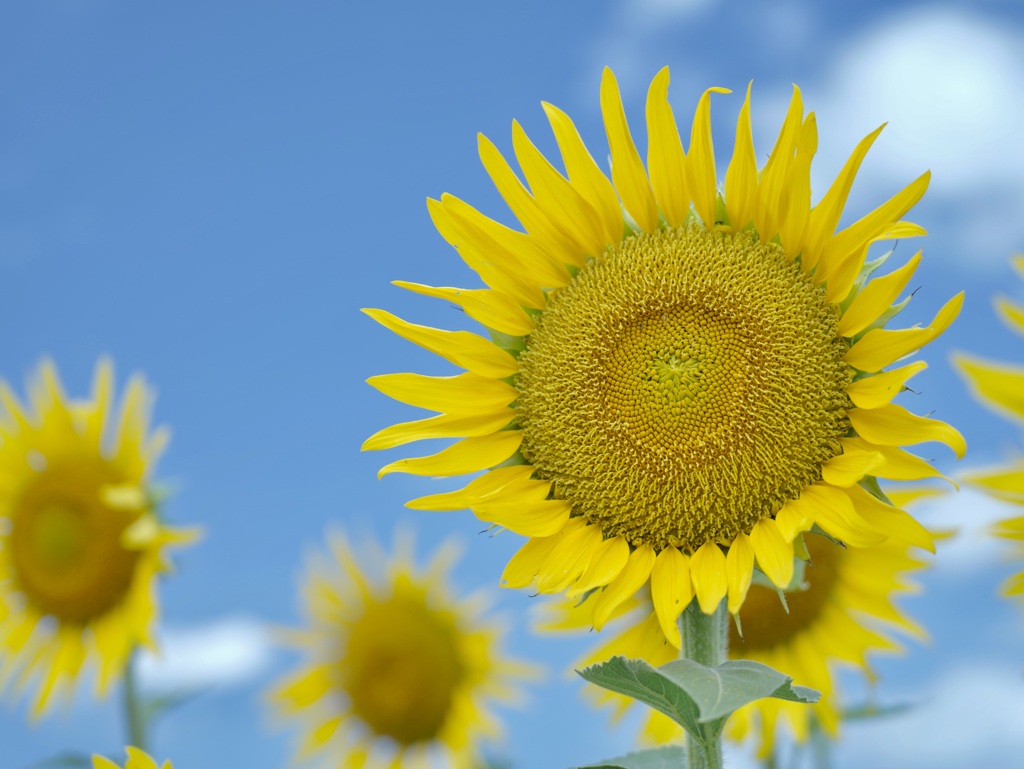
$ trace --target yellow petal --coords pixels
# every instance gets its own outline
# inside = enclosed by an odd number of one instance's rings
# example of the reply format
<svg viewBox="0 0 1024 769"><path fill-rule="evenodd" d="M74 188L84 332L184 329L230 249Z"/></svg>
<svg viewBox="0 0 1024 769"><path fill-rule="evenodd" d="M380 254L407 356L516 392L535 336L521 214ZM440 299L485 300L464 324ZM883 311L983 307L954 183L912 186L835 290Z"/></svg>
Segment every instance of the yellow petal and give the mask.
<svg viewBox="0 0 1024 769"><path fill-rule="evenodd" d="M1024 503L1024 467L1019 466L1012 468L1000 468L996 470L978 471L968 474L965 479L972 484L980 487L998 498L1013 502Z"/></svg>
<svg viewBox="0 0 1024 769"><path fill-rule="evenodd" d="M886 534L891 541L909 544L934 553L935 547L932 535L915 519L904 511L887 504L858 485L845 489L858 513L865 520L877 531Z"/></svg>
<svg viewBox="0 0 1024 769"><path fill-rule="evenodd" d="M378 471L378 479L395 472L431 476L449 476L465 474L493 467L509 458L517 451L522 440L522 430L507 430L484 436L467 438L456 443L433 455L398 460L383 467Z"/></svg>
<svg viewBox="0 0 1024 769"><path fill-rule="evenodd" d="M552 222L570 237L581 254L597 256L603 252L605 243L597 213L590 205L550 163L529 139L519 122L513 121L513 145L515 153L534 197Z"/></svg>
<svg viewBox="0 0 1024 769"><path fill-rule="evenodd" d="M749 538L745 533L739 532L729 548L726 558L726 567L728 587L728 611L734 615L738 613L747 594L752 578L755 554Z"/></svg>
<svg viewBox="0 0 1024 769"><path fill-rule="evenodd" d="M762 172L758 188L758 198L754 221L762 241L771 241L779 230L780 197L784 186L788 167L791 162L800 131L804 122L802 97L799 88L794 85L792 98L776 143Z"/></svg>
<svg viewBox="0 0 1024 769"><path fill-rule="evenodd" d="M814 522L814 513L806 500L799 498L786 501L776 515L775 519L780 533L787 541L792 542L800 533L810 530Z"/></svg>
<svg viewBox="0 0 1024 769"><path fill-rule="evenodd" d="M469 416L444 414L426 419L392 425L367 438L360 449L365 451L388 449L414 441L437 438L476 437L496 433L509 424L516 415L516 410L507 408L502 411L484 416L478 415Z"/></svg>
<svg viewBox="0 0 1024 769"><path fill-rule="evenodd" d="M832 485L842 487L851 486L861 480L865 475L869 475L884 464L884 458L879 452L851 450L847 450L842 454L835 456L823 463L821 467L823 480Z"/></svg>
<svg viewBox="0 0 1024 769"><path fill-rule="evenodd" d="M622 210L613 185L601 170L587 149L571 119L562 111L547 103L541 103L549 120L563 159L570 182L599 215L605 244L618 243L623 237L623 217Z"/></svg>
<svg viewBox="0 0 1024 769"><path fill-rule="evenodd" d="M796 149L796 155L787 170L787 178L780 195L779 207L780 211L779 236L782 244L788 255L795 257L799 254L810 209L811 188L810 183L810 171L812 159L817 150L818 138L815 115L811 112L804 121Z"/></svg>
<svg viewBox="0 0 1024 769"><path fill-rule="evenodd" d="M445 331L407 322L388 312L376 309L362 309L364 313L398 335L442 357L456 365L485 377L503 378L518 372L518 364L515 358L488 340L466 331Z"/></svg>
<svg viewBox="0 0 1024 769"><path fill-rule="evenodd" d="M535 499L546 499L551 483L529 480L534 468L529 465L514 465L495 468L473 480L465 487L459 490L417 498L406 503L406 507L419 510L446 511L468 508L482 500L502 492L507 488L512 488L517 491L533 483L541 484L544 488Z"/></svg>
<svg viewBox="0 0 1024 769"><path fill-rule="evenodd" d="M487 502L473 505L472 510L475 516L486 522L491 522L517 534L532 537L545 537L553 535L562 530L569 519L572 507L567 500L542 500L537 502Z"/></svg>
<svg viewBox="0 0 1024 769"><path fill-rule="evenodd" d="M428 200L428 208L435 225L446 240L455 247L464 262L478 273L487 285L508 295L523 306L541 308L546 303L540 287L560 287L566 285L570 278L568 270L557 257L549 253L535 236L513 230L491 219L455 196L445 193L439 201Z"/></svg>
<svg viewBox="0 0 1024 769"><path fill-rule="evenodd" d="M710 97L712 93L727 94L732 92L726 88L714 87L706 90L699 99L692 126L690 144L688 150L686 164L687 186L695 211L707 229L713 229L716 219L717 181L710 118Z"/></svg>
<svg viewBox="0 0 1024 769"><path fill-rule="evenodd" d="M658 213L656 201L640 157L631 136L625 115L617 82L610 69L605 68L602 77L600 96L601 108L611 155L612 167L612 180L626 210L642 229L649 232L656 231L658 224Z"/></svg>
<svg viewBox="0 0 1024 769"><path fill-rule="evenodd" d="M904 266L885 276L873 279L856 295L839 321L838 332L841 336L851 337L868 327L892 306L898 296L902 292L913 275L921 259L921 254L919 250Z"/></svg>
<svg viewBox="0 0 1024 769"><path fill-rule="evenodd" d="M1019 333L1024 333L1024 307L1023 307L1008 300L1004 297L996 297L995 304L997 310L1005 322L1015 331Z"/></svg>
<svg viewBox="0 0 1024 769"><path fill-rule="evenodd" d="M93 754L92 759L93 765L93 769L122 769L105 757L99 755Z"/></svg>
<svg viewBox="0 0 1024 769"><path fill-rule="evenodd" d="M853 409L848 412L851 425L859 436L872 443L891 446L911 445L931 441L943 442L954 451L959 459L966 453L966 444L962 436L955 428L941 421L914 415L898 404L889 404L876 409Z"/></svg>
<svg viewBox="0 0 1024 769"><path fill-rule="evenodd" d="M733 156L726 172L724 197L729 218L733 229L738 231L746 226L753 218L758 182L755 150L753 144L750 111L751 81L748 85L745 99L738 118Z"/></svg>
<svg viewBox="0 0 1024 769"><path fill-rule="evenodd" d="M713 614L727 593L728 585L726 570L726 559L718 545L712 542L707 542L694 553L690 560L690 571L694 589L701 610L706 614Z"/></svg>
<svg viewBox="0 0 1024 769"><path fill-rule="evenodd" d="M857 513L850 498L842 489L822 484L815 484L804 489L800 497L813 511L815 522L829 535L851 546L862 547L875 545L885 540L885 535L877 532Z"/></svg>
<svg viewBox="0 0 1024 769"><path fill-rule="evenodd" d="M871 146L884 127L884 124L861 140L824 197L811 211L805 236L804 262L807 269L813 268L819 260L824 244L834 233L839 222L855 177L863 160Z"/></svg>
<svg viewBox="0 0 1024 769"><path fill-rule="evenodd" d="M926 461L897 447L875 445L856 436L841 439L842 443L850 448L880 453L885 461L874 473L877 477L893 480L919 480L936 477L946 480L956 486L954 481L940 472L933 466Z"/></svg>
<svg viewBox="0 0 1024 769"><path fill-rule="evenodd" d="M942 307L928 326L923 328L891 330L882 328L872 329L853 345L843 358L847 363L855 368L867 373L875 372L929 343L943 333L958 315L963 304L963 291L952 298Z"/></svg>
<svg viewBox="0 0 1024 769"><path fill-rule="evenodd" d="M506 203L529 234L537 238L543 249L558 261L568 264L582 265L582 253L572 239L553 222L521 182L492 142L480 133L478 137L478 149L481 160L492 181Z"/></svg>
<svg viewBox="0 0 1024 769"><path fill-rule="evenodd" d="M618 576L626 565L630 554L630 547L622 535L605 540L596 547L592 555L589 565L577 582L566 594L570 597L577 596L595 588L607 585Z"/></svg>
<svg viewBox="0 0 1024 769"><path fill-rule="evenodd" d="M665 66L655 77L649 88L646 109L648 132L648 149L647 164L650 181L658 206L669 225L674 227L684 225L690 210L690 202L687 189L685 157L673 112L668 100L669 69Z"/></svg>
<svg viewBox="0 0 1024 769"><path fill-rule="evenodd" d="M128 755L127 769L159 769L153 759L141 749L134 747L126 747L126 751Z"/></svg>
<svg viewBox="0 0 1024 769"><path fill-rule="evenodd" d="M457 376L433 377L410 373L405 373L375 376L367 379L367 383L384 394L398 401L412 406L449 414L472 415L485 415L504 412L505 408L518 398L518 391L510 385L497 379L469 372Z"/></svg>
<svg viewBox="0 0 1024 769"><path fill-rule="evenodd" d="M860 408L871 409L880 407L890 403L895 396L906 389L905 383L913 376L927 368L927 362L919 361L903 367L859 379L847 386L847 392L856 406Z"/></svg>
<svg viewBox="0 0 1024 769"><path fill-rule="evenodd" d="M593 624L599 632L618 606L632 596L649 579L655 560L655 554L650 546L646 543L635 549L629 556L626 565L618 576L604 589L595 602Z"/></svg>
<svg viewBox="0 0 1024 769"><path fill-rule="evenodd" d="M794 564L794 555L792 543L783 536L774 519L766 518L757 522L753 527L750 534L750 542L759 566L774 584L781 589L787 587L792 580Z"/></svg>
<svg viewBox="0 0 1024 769"><path fill-rule="evenodd" d="M864 267L869 248L873 244L879 241L923 236L927 234L926 230L910 222L901 221L893 224L870 239L856 251L837 261L832 267L830 273L822 272L820 277L826 280L826 300L835 303L845 302L855 285Z"/></svg>
<svg viewBox="0 0 1024 769"><path fill-rule="evenodd" d="M102 445L104 429L110 408L113 390L113 362L107 357L102 357L95 365L90 406L85 422L83 438L90 444L98 447Z"/></svg>
<svg viewBox="0 0 1024 769"><path fill-rule="evenodd" d="M834 275L845 261L858 255L870 241L893 226L897 222L922 198L930 182L930 172L925 172L901 191L877 208L857 221L836 234L824 246L820 262L826 276Z"/></svg>
<svg viewBox="0 0 1024 769"><path fill-rule="evenodd" d="M973 395L998 411L1019 420L1024 418L1024 367L991 362L963 355L956 355L952 359L966 377Z"/></svg>
<svg viewBox="0 0 1024 769"><path fill-rule="evenodd" d="M442 299L458 306L468 315L486 327L514 336L525 336L532 332L535 324L533 320L518 303L504 293L488 289L466 289L451 287L435 287L404 281L393 281L394 285L419 294Z"/></svg>
<svg viewBox="0 0 1024 769"><path fill-rule="evenodd" d="M603 541L600 526L589 525L581 528L564 536L552 550L538 574L537 591L543 593L553 593L560 592L578 579L588 566L595 549Z"/></svg>
<svg viewBox="0 0 1024 769"><path fill-rule="evenodd" d="M682 643L677 620L679 616L693 598L693 593L688 558L674 547L668 546L658 554L651 572L651 596L661 629L668 641L677 648L681 648Z"/></svg>
<svg viewBox="0 0 1024 769"><path fill-rule="evenodd" d="M505 568L501 577L501 585L512 588L521 588L530 584L543 566L545 561L552 551L567 534L583 526L582 519L571 519L563 532L556 535L542 538L531 538L509 561Z"/></svg>

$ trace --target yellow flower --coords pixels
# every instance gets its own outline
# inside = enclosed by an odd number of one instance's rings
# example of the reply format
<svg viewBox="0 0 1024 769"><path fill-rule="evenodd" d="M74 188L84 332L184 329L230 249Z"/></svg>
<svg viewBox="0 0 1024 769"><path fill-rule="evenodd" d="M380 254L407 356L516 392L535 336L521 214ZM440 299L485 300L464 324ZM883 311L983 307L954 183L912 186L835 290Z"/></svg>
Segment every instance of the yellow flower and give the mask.
<svg viewBox="0 0 1024 769"><path fill-rule="evenodd" d="M916 586L906 579L910 572L922 567L922 561L909 553L909 547L892 541L866 548L838 548L819 535L805 538L810 557L804 576L806 590L787 593L788 614L775 590L753 584L739 614L742 637L735 624L730 627L729 658L759 661L822 693L820 702L810 705L765 698L738 710L730 722L727 733L738 741L756 732L760 756L770 754L779 719L786 721L795 741L807 741L812 717L833 738L839 734L840 706L831 668L838 662L852 665L874 679L867 657L869 652L902 650L888 632L897 629L923 639L925 635L919 626L902 614L892 601L896 593L916 591ZM632 599L624 605L627 611L650 615L635 622L578 663L577 668L601 662L617 655L643 659L657 667L678 658L678 652L665 638L647 595ZM589 618L583 608L564 603L546 607L548 617L541 627L547 630L585 629ZM682 729L665 716L652 710L644 725L644 738L659 744L679 739ZM599 692L597 700L614 705L621 714L633 700L608 692Z"/></svg>
<svg viewBox="0 0 1024 769"><path fill-rule="evenodd" d="M55 692L70 693L84 662L93 657L98 660L97 694L102 697L123 671L136 644L153 645L151 633L159 609L154 594L155 576L169 568L164 548L191 540L196 532L170 529L159 520L149 486L152 469L170 434L164 429L149 431L149 417L153 395L139 375L129 382L116 423L111 423L113 370L109 360L97 363L91 398L82 401L66 399L53 364L44 361L29 391L30 407L22 406L5 382L0 382L0 668L0 681L22 687L33 677L40 678L32 712L42 714Z"/></svg>
<svg viewBox="0 0 1024 769"><path fill-rule="evenodd" d="M506 228L450 194L427 202L434 224L488 288L467 290L397 282L403 288L456 303L489 330L491 339L412 324L380 309L365 312L393 332L466 370L451 378L402 373L373 377L368 383L397 401L440 412L429 419L387 427L367 440L363 449L384 449L427 438L461 438L435 455L393 461L379 471L450 477L487 469L462 490L413 500L409 507L432 510L470 509L481 519L531 538L504 569L503 584L578 595L601 588L592 622L599 630L618 605L648 581L662 628L674 645L680 644L675 620L694 595L708 614L728 595L731 612L740 607L756 563L778 586L792 578L795 539L815 525L851 546L875 545L892 531L913 532L918 544L931 548L930 537L911 517L874 497L857 483L867 475L904 480L938 476L937 470L900 446L938 440L964 453L962 435L942 422L912 414L892 400L925 362L882 370L937 337L958 314L963 295L951 299L925 327L894 330L882 328L906 303L895 303L916 269L920 253L886 276L868 280L881 261L865 262L875 241L921 235L923 229L900 219L926 191L927 173L863 218L836 232L854 176L881 128L861 141L824 198L811 206L810 163L817 146L816 123L796 88L777 142L763 169L756 169L748 96L740 112L735 150L718 195L710 123L710 88L700 97L686 154L667 97L669 70L663 69L652 82L647 99L648 151L646 169L631 138L615 77L605 69L600 100L611 153L611 180L597 166L567 115L544 104L567 174L558 172L513 122L513 148L529 190L489 140L478 141L483 164L525 232Z"/></svg>
<svg viewBox="0 0 1024 769"><path fill-rule="evenodd" d="M503 657L499 648L501 629L481 617L486 600L481 594L457 601L445 579L455 556L452 546L443 547L421 572L414 568L411 542L399 539L395 557L388 561L385 574L374 580L354 557L343 535L330 538L332 562L311 561L303 592L308 627L292 634L292 643L304 651L307 661L270 693L271 703L282 716L299 716L306 720L305 734L298 752L300 759L323 750L339 767L423 767L436 758L443 767L474 767L481 738L498 736L500 726L487 707L490 699L513 701L518 693L511 685L514 678L533 673L529 666ZM374 563L382 563L386 556L375 552Z"/></svg>
<svg viewBox="0 0 1024 769"><path fill-rule="evenodd" d="M174 769L170 761L166 761L159 768L155 761L146 752L134 747L127 747L126 750L128 756L127 763L123 765L123 769ZM93 755L93 769L122 769L122 767L110 760L101 756Z"/></svg>
<svg viewBox="0 0 1024 769"><path fill-rule="evenodd" d="M971 387L974 396L996 411L1019 421L1024 418L1024 366L993 362L961 354L953 358ZM1018 504L1024 504L1024 461L1019 459L1007 466L973 473L967 477L970 482L997 498ZM1016 542L1018 557L1024 558L1024 516L1008 518L993 526L993 533ZM1002 317L1014 331L1024 334L1024 307L1000 296L995 303ZM1024 596L1024 571L1010 578L1002 587L1006 595ZM1024 255L1017 255L1013 261L1019 273L1024 274Z"/></svg>

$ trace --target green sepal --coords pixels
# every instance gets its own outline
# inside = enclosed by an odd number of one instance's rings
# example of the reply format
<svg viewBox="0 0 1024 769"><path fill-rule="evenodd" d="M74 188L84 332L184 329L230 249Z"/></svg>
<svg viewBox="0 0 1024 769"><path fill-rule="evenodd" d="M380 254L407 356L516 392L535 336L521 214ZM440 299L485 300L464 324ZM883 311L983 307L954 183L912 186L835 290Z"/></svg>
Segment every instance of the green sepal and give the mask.
<svg viewBox="0 0 1024 769"><path fill-rule="evenodd" d="M579 769L686 769L686 759L685 750L678 746L665 746L650 749L632 752L623 756L611 759L595 764L591 764L579 767Z"/></svg>

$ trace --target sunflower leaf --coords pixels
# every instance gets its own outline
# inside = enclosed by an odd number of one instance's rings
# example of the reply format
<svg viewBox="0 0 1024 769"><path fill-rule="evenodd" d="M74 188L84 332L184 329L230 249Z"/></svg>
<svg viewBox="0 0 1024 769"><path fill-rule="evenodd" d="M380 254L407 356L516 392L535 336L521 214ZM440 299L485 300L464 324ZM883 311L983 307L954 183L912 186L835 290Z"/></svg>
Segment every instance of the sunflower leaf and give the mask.
<svg viewBox="0 0 1024 769"><path fill-rule="evenodd" d="M680 746L666 746L651 749L632 752L623 756L598 763L579 767L579 769L685 769L686 763L685 750Z"/></svg>
<svg viewBox="0 0 1024 769"><path fill-rule="evenodd" d="M690 660L680 659L668 663L658 669L664 676L684 689L693 699L699 710L698 722L705 723L726 717L741 707L758 699L769 697L797 702L812 703L819 699L820 694L812 689L792 685L792 678L761 663L748 660L729 660L717 667L710 668Z"/></svg>
<svg viewBox="0 0 1024 769"><path fill-rule="evenodd" d="M683 688L663 675L660 671L642 660L616 656L606 662L591 666L577 673L586 680L611 691L631 697L644 703L664 714L684 727L690 737L703 743L705 738L698 719L699 710L695 702Z"/></svg>
<svg viewBox="0 0 1024 769"><path fill-rule="evenodd" d="M767 697L812 704L820 698L820 694L812 689L793 685L792 678L761 663L747 660L730 660L717 667L708 667L687 659L674 660L656 669L642 660L614 657L607 662L577 671L584 679L610 690L641 701L670 717L686 729L690 737L704 743L717 736L729 715L746 704Z"/></svg>

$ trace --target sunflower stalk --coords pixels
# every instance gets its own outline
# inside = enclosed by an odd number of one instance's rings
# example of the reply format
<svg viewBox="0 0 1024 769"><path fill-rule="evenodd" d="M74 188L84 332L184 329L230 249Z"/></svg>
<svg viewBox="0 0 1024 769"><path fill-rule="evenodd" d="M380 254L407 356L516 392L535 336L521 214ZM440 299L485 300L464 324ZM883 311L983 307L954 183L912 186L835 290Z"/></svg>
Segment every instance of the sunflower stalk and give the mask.
<svg viewBox="0 0 1024 769"><path fill-rule="evenodd" d="M139 695L137 677L137 652L133 651L128 658L123 679L123 701L128 737L128 745L144 750L147 749L146 729L147 725L147 719L142 700Z"/></svg>
<svg viewBox="0 0 1024 769"><path fill-rule="evenodd" d="M729 617L724 598L712 615L705 614L700 608L696 599L691 602L678 618L683 641L680 656L711 668L716 668L728 659L728 625ZM723 765L722 754L721 731L710 724L703 724L704 740L686 739L687 769L720 769Z"/></svg>

